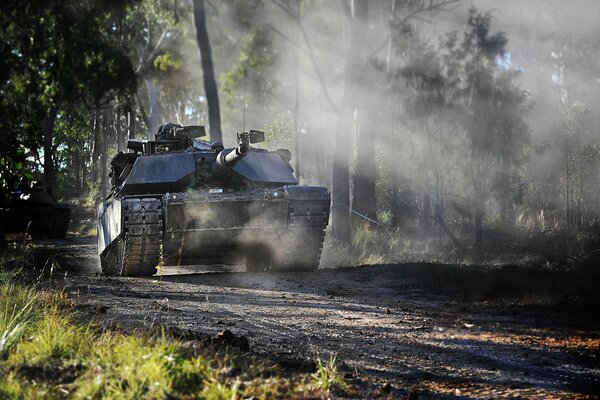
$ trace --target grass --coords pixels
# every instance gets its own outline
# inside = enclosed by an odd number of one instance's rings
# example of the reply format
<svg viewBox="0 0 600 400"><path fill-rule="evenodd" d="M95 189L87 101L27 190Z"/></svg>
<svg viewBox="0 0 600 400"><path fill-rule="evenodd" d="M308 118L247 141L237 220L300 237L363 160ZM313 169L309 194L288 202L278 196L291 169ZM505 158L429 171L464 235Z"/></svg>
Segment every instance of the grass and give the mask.
<svg viewBox="0 0 600 400"><path fill-rule="evenodd" d="M2 339L0 357L0 399L51 399L74 398L97 399L205 399L224 400L248 398L264 399L293 397L298 398L328 398L330 394L347 388L332 357L328 362L317 361L317 371L312 375L311 371L289 374L270 362L232 355L226 350L197 348L197 343L178 341L164 332L154 335L143 332L126 333L121 331L103 330L94 324L81 322L76 312L68 307L60 294L40 292L0 277L0 334Z"/></svg>
<svg viewBox="0 0 600 400"><path fill-rule="evenodd" d="M33 306L35 299L35 293L30 290L19 290L10 285L2 285L0 288L0 357L4 356L8 351L26 332L31 322L34 318L34 311Z"/></svg>
<svg viewBox="0 0 600 400"><path fill-rule="evenodd" d="M349 388L345 381L336 364L336 356L330 356L327 362L323 362L319 357L317 360L317 371L312 375L315 386L327 392L340 393L346 392Z"/></svg>

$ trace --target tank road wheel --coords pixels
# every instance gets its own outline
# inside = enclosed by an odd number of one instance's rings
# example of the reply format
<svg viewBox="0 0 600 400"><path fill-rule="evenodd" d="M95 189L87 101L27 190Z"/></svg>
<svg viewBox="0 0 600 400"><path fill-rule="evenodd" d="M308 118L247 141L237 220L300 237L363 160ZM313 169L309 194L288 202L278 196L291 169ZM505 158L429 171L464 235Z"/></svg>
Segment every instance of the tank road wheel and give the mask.
<svg viewBox="0 0 600 400"><path fill-rule="evenodd" d="M102 273L109 276L120 275L122 271L123 265L123 243L122 239L117 239L106 249L104 253L100 255L100 261Z"/></svg>

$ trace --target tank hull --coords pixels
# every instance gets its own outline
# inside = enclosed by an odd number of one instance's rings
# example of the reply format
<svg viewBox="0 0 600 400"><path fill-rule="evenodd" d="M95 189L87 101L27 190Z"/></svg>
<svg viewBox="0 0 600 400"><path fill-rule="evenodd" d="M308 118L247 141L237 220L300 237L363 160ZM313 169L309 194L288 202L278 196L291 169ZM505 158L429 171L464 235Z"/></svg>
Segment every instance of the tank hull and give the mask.
<svg viewBox="0 0 600 400"><path fill-rule="evenodd" d="M329 219L330 195L326 188L303 186L283 186L279 188L230 193L184 192L137 196L123 196L101 206L99 214L99 254L108 266L108 272L126 275L151 275L159 264L172 265L246 264L249 270L311 270L318 267L326 227ZM124 254L120 260L118 253Z"/></svg>

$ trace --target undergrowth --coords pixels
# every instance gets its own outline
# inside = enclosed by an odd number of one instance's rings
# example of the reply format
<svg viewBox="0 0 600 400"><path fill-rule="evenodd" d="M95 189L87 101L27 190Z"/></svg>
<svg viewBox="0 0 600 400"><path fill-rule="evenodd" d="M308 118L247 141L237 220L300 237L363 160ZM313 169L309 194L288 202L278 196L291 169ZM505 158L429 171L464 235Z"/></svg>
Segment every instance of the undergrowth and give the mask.
<svg viewBox="0 0 600 400"><path fill-rule="evenodd" d="M600 263L600 230L589 228L578 231L561 230L527 231L518 227L509 227L499 224L490 224L484 228L484 241L481 248L476 248L472 237L457 229L454 242L440 227L430 226L426 229L408 225L397 229L387 226L377 226L367 223L356 223L353 227L350 244L343 244L335 240L335 232L330 229L323 250L322 265L327 267L390 264L413 262L457 263L471 265L542 265L559 270L574 270Z"/></svg>
<svg viewBox="0 0 600 400"><path fill-rule="evenodd" d="M92 323L80 323L77 313L65 304L60 294L37 291L3 276L0 280L0 399L50 399L73 398L102 399L228 399L254 398L259 399L282 398L327 398L335 391L339 392L347 389L333 358L323 364L319 359L317 372L287 373L271 363L254 359L243 359L229 353L228 349L217 350L198 347L196 343L178 341L164 332L153 336L143 332L128 333L102 329Z"/></svg>

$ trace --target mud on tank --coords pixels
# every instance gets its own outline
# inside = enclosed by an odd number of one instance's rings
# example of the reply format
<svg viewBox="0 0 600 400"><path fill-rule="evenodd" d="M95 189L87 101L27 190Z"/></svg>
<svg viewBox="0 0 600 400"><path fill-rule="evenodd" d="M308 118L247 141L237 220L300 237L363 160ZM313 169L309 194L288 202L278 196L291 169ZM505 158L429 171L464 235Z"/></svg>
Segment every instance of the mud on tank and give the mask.
<svg viewBox="0 0 600 400"><path fill-rule="evenodd" d="M264 133L260 131L245 132L237 135L238 147L226 148L219 142L212 143L199 139L206 134L203 126L161 125L155 141L130 140L127 147L131 152L119 152L111 161L112 191L98 209L98 249L103 273L109 275L142 276L154 275L159 265L182 265L245 264L248 271L310 271L318 267L330 211L330 193L326 187L299 186L290 164L291 154L286 148L273 151L255 148L250 145L264 141Z"/></svg>

